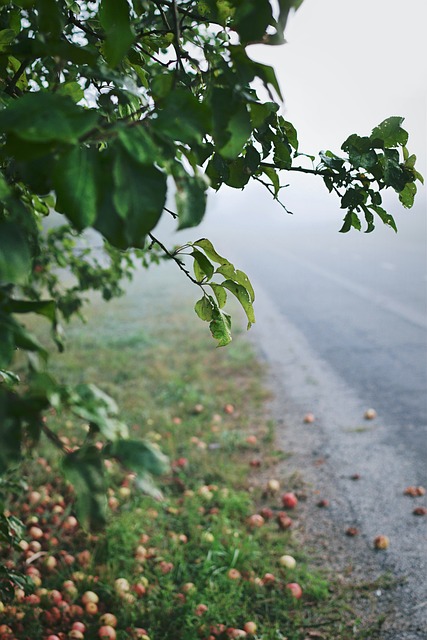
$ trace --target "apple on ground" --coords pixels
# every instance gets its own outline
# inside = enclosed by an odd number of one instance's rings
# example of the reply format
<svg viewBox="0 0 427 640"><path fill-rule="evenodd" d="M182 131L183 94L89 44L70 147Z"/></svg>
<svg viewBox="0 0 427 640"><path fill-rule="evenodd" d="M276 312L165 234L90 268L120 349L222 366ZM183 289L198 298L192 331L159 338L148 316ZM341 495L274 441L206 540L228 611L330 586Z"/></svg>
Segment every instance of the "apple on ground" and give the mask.
<svg viewBox="0 0 427 640"><path fill-rule="evenodd" d="M296 496L293 492L288 492L283 494L281 499L282 503L285 508L291 509L295 508L298 503L298 500Z"/></svg>
<svg viewBox="0 0 427 640"><path fill-rule="evenodd" d="M289 583L286 585L286 589L288 589L291 593L294 598L298 599L302 597L302 590L301 586L297 583Z"/></svg>
<svg viewBox="0 0 427 640"><path fill-rule="evenodd" d="M279 559L279 564L284 567L290 569L294 569L296 565L296 561L294 557L290 555L284 554L286 555L282 555Z"/></svg>

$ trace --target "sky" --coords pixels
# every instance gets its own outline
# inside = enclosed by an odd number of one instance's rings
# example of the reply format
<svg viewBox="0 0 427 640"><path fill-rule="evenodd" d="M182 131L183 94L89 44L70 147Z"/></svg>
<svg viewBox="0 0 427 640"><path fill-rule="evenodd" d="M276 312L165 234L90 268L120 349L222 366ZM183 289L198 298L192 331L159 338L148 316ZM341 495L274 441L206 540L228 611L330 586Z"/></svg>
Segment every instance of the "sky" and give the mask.
<svg viewBox="0 0 427 640"><path fill-rule="evenodd" d="M251 58L274 66L284 96L283 115L295 125L299 133L300 150L315 155L319 150L329 149L339 153L341 144L350 134L369 135L372 129L388 116L397 115L405 117L404 126L410 133L408 147L418 158L418 169L426 176L426 108L427 48L426 44L427 0L409 0L405 4L398 0L305 0L299 9L290 17L285 34L287 43L281 47L254 46L247 48ZM298 174L287 174L286 179L292 186L286 193L286 205L296 214L283 223L290 229L314 223L332 231L339 229L343 215L338 203L326 191L320 179ZM227 223L238 225L244 210L245 220L259 220L259 209L263 211L263 221L283 221L283 211L255 184L243 192L226 188L211 199L207 220L216 226L218 217L227 219ZM416 204L417 216L399 216L401 233L419 237L420 229L425 239L425 188L420 187L421 195ZM393 197L393 213L401 210Z"/></svg>

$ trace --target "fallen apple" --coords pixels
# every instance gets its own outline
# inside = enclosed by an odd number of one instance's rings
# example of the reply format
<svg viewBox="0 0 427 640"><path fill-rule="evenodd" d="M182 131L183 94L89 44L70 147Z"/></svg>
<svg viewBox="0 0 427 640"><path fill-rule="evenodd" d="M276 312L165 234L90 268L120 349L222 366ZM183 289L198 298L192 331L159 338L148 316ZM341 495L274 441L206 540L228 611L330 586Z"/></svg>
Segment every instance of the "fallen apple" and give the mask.
<svg viewBox="0 0 427 640"><path fill-rule="evenodd" d="M116 640L117 635L115 629L110 625L104 625L99 628L98 633L98 637L102 640Z"/></svg>
<svg viewBox="0 0 427 640"><path fill-rule="evenodd" d="M364 414L364 418L367 420L372 420L376 418L377 417L377 413L374 408L370 408L366 410Z"/></svg>
<svg viewBox="0 0 427 640"><path fill-rule="evenodd" d="M376 549L383 550L388 548L390 543L389 538L385 535L379 535L375 537L374 542L374 546Z"/></svg>
<svg viewBox="0 0 427 640"><path fill-rule="evenodd" d="M281 499L282 503L285 508L291 509L295 508L298 503L298 500L296 496L293 492L288 492L284 494L283 494Z"/></svg>
<svg viewBox="0 0 427 640"><path fill-rule="evenodd" d="M296 561L294 557L290 555L282 555L279 559L279 563L280 565L289 569L294 569L296 565Z"/></svg>
<svg viewBox="0 0 427 640"><path fill-rule="evenodd" d="M244 624L244 629L247 634L251 635L255 635L256 631L257 631L257 627L256 623L252 621L249 621Z"/></svg>
<svg viewBox="0 0 427 640"><path fill-rule="evenodd" d="M304 423L309 424L313 423L315 421L315 417L313 413L309 412L305 414L304 419L303 418Z"/></svg>
<svg viewBox="0 0 427 640"><path fill-rule="evenodd" d="M269 479L267 482L267 491L272 494L273 494L279 491L280 487L280 482L276 479Z"/></svg>
<svg viewBox="0 0 427 640"><path fill-rule="evenodd" d="M297 583L288 583L285 588L289 590L294 598L298 599L302 597L303 592L301 586Z"/></svg>

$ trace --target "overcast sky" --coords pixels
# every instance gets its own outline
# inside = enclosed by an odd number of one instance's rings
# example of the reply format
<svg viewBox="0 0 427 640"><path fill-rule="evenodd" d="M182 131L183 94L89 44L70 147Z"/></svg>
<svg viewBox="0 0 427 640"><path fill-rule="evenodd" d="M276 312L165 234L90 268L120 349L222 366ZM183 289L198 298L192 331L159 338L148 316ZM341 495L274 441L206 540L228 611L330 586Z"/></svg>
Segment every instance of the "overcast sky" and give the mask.
<svg viewBox="0 0 427 640"><path fill-rule="evenodd" d="M248 50L251 57L275 67L285 100L282 113L297 127L301 150L314 155L324 148L339 153L341 144L350 134L369 135L373 127L389 116L398 115L405 117L404 125L410 134L408 148L418 156L418 169L426 175L426 97L427 51L426 42L427 0L409 0L405 4L398 0L304 0L300 9L291 16L285 35L288 43L279 47L253 46ZM216 226L218 218L225 215L227 224L240 224L240 214L257 224L260 208L264 219L278 220L290 230L315 222L334 232L340 228L343 215L336 198L328 194L320 179L298 174L287 174L286 178L292 187L284 192L287 205L296 214L290 218L257 186L250 186L244 192L225 188L211 200L207 221ZM423 194L417 200L418 215L400 215L400 230L417 235L425 232L425 188L419 187ZM398 214L401 207L392 195L392 212Z"/></svg>

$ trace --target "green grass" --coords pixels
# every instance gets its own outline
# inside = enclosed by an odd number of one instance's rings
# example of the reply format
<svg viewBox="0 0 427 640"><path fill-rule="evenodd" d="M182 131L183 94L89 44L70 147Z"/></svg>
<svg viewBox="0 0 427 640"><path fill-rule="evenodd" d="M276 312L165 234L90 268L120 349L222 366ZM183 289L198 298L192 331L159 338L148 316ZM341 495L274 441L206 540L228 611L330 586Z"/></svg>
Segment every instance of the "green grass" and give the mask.
<svg viewBox="0 0 427 640"><path fill-rule="evenodd" d="M95 382L119 402L123 416L135 434L156 441L173 462L185 457L187 464L158 481L165 498L160 502L139 492L136 481L114 465L109 471L112 512L106 532L94 538L80 529L68 535L61 527L63 516L53 525L50 506L39 512L40 527L51 531L41 548L58 559L58 568L51 574L42 571L42 587L60 589L64 580L73 578L78 589L73 602L80 605L80 596L88 587L100 595L100 611L112 611L118 618L118 640L135 637L131 629L143 627L151 640L193 640L212 637L211 625L240 628L251 619L258 624L257 638L264 640L303 640L311 630L321 629L325 638L375 638L375 629L365 631L350 607L354 593L338 585L332 576L309 567L304 549L295 542L291 530L280 531L274 517L256 530L248 526L248 517L267 505L275 511L280 510L280 497L263 495L265 474L274 475L274 465L289 454L274 448L274 423L266 416L265 405L269 395L264 386L264 373L241 329L234 330L234 342L226 349L216 349L206 326L195 318L190 295L173 279L168 285L161 273L155 275L150 286L133 285L126 298L105 304L96 299L87 311L88 323L74 322L68 329L69 349L53 358L52 367L57 376L67 382ZM67 497L66 515L74 505L57 471L57 460L46 447L42 452L53 468L49 473L36 461L25 466L31 486L51 495L61 493ZM18 622L7 607L4 622L11 625L16 639L47 637L48 623L20 604L25 613L25 626ZM49 415L48 424L73 443L81 437L83 425L68 416ZM146 586L146 594L129 602L115 593L114 582L119 576ZM84 616L87 627L85 640L97 638L98 616ZM27 497L18 494L10 502L10 509L19 516L29 518L22 509ZM298 560L294 570L282 569L278 558L287 552ZM64 615L50 630L67 634L73 619ZM303 590L302 600L294 600L285 586L288 582L298 582ZM88 566L78 567L78 553L85 549L91 552ZM71 566L64 563L62 550L77 557ZM147 551L146 557L137 561L134 554L141 544ZM288 478L286 487L297 489L301 478ZM12 557L17 568L24 568L22 554ZM262 583L266 572L276 577L272 585ZM251 459L262 459L261 470L250 466ZM236 580L229 577L229 569L237 569L241 575ZM122 483L129 484L130 496L122 496ZM46 329L37 325L41 339L48 340ZM196 614L199 604L209 607L201 617ZM184 584L194 583L194 589L185 594ZM256 436L256 443L247 443L247 435ZM33 565L43 567L43 554ZM42 595L42 606L48 608L46 594ZM227 404L234 405L231 414L224 409Z"/></svg>

